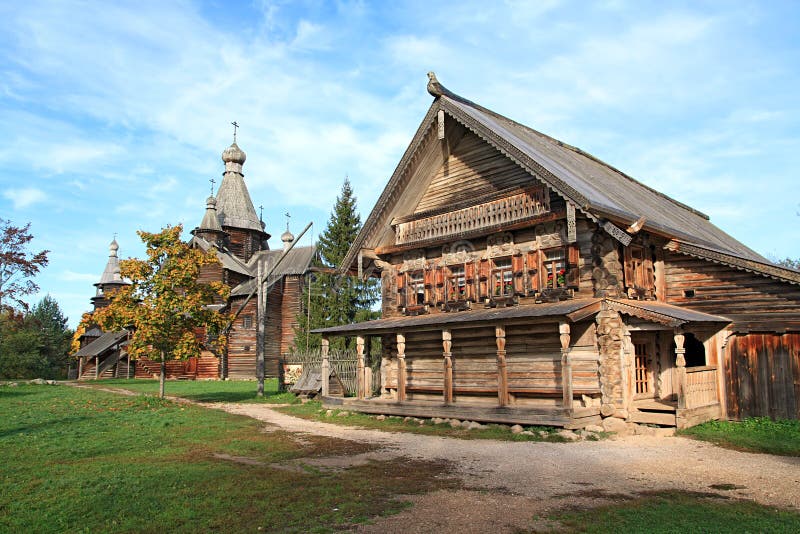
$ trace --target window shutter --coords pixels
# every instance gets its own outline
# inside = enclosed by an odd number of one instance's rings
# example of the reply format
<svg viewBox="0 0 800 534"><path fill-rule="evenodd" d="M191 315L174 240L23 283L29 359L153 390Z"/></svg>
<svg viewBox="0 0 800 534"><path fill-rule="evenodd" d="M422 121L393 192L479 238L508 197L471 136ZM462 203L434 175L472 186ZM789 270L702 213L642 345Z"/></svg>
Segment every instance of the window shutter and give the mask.
<svg viewBox="0 0 800 534"><path fill-rule="evenodd" d="M435 276L434 275L435 271L432 269L427 269L423 271L423 280L425 288L432 288L434 284L434 280Z"/></svg>
<svg viewBox="0 0 800 534"><path fill-rule="evenodd" d="M527 255L527 268L529 275L529 284L531 290L539 291L541 287L541 267L539 261L540 255L539 251L529 251Z"/></svg>
<svg viewBox="0 0 800 534"><path fill-rule="evenodd" d="M580 252L579 248L577 244L569 244L567 252L567 262L569 266L579 266Z"/></svg>
<svg viewBox="0 0 800 534"><path fill-rule="evenodd" d="M580 268L576 265L571 265L567 267L566 278L566 284L568 288L579 288L580 282Z"/></svg>
<svg viewBox="0 0 800 534"><path fill-rule="evenodd" d="M405 273L397 273L396 277L397 289L397 304L398 308L405 308L406 306L405 276Z"/></svg>
<svg viewBox="0 0 800 534"><path fill-rule="evenodd" d="M466 294L466 299L473 302L477 299L476 282L476 266L474 262L470 262L465 265Z"/></svg>
<svg viewBox="0 0 800 534"><path fill-rule="evenodd" d="M635 273L631 251L631 247L629 246L624 248L624 278L625 286L631 288L635 286Z"/></svg>
<svg viewBox="0 0 800 534"><path fill-rule="evenodd" d="M511 260L512 266L514 292L517 294L524 294L524 257L520 254L512 256Z"/></svg>
<svg viewBox="0 0 800 534"><path fill-rule="evenodd" d="M436 267L433 273L434 286L432 290L432 295L431 304L440 304L444 302L445 298L445 278L446 274L445 271L446 267Z"/></svg>
<svg viewBox="0 0 800 534"><path fill-rule="evenodd" d="M438 288L444 286L445 280L445 267L440 267L435 270L435 284Z"/></svg>
<svg viewBox="0 0 800 534"><path fill-rule="evenodd" d="M644 288L651 292L651 296L655 296L655 283L654 268L652 258L646 257L644 260L644 271L645 281Z"/></svg>
<svg viewBox="0 0 800 534"><path fill-rule="evenodd" d="M479 280L478 289L478 298L483 299L489 297L489 281L488 283L490 267L488 259L481 259L478 266L478 275Z"/></svg>

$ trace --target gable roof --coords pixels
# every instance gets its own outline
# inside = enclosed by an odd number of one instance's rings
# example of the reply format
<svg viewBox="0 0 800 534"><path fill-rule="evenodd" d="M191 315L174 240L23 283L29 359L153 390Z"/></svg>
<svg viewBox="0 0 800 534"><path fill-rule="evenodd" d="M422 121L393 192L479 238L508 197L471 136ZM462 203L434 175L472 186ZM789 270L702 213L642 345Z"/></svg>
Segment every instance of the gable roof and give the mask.
<svg viewBox="0 0 800 534"><path fill-rule="evenodd" d="M610 165L583 151L505 117L445 90L433 102L410 144L340 267L345 270L353 264L366 239L375 229L387 210L391 210L398 197L395 190L400 184L440 110L488 143L528 172L532 182L542 182L590 218L598 222L607 219L629 224L645 216L644 229L691 245L694 254L742 270L741 261L747 262L746 270L800 284L800 273L773 264L711 223L706 215L643 184ZM741 262L728 262L712 256L716 253ZM687 248L675 247L675 251L683 253Z"/></svg>
<svg viewBox="0 0 800 534"><path fill-rule="evenodd" d="M277 267L270 277L271 281L289 275L304 275L310 268L316 249L313 245L305 247L296 247L289 251L286 257ZM269 271L275 264L283 253L283 249L262 251L253 256L248 264L251 278L231 289L231 296L242 296L249 295L256 287L256 282L258 262L263 262L265 273Z"/></svg>
<svg viewBox="0 0 800 534"><path fill-rule="evenodd" d="M116 346L127 339L128 331L121 331L104 333L103 335L82 348L74 355L75 357L92 356L97 356L101 355L108 350L116 347Z"/></svg>

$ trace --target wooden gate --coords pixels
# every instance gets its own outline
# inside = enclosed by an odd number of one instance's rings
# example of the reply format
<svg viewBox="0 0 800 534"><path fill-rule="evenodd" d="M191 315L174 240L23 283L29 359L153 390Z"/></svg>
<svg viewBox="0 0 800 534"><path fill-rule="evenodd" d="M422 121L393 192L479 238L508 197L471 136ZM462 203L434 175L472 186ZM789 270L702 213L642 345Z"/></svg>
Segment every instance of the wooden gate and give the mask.
<svg viewBox="0 0 800 534"><path fill-rule="evenodd" d="M728 417L734 419L763 416L779 419L800 419L800 334L764 334L751 333L734 337L729 343L729 347L726 353L726 374Z"/></svg>

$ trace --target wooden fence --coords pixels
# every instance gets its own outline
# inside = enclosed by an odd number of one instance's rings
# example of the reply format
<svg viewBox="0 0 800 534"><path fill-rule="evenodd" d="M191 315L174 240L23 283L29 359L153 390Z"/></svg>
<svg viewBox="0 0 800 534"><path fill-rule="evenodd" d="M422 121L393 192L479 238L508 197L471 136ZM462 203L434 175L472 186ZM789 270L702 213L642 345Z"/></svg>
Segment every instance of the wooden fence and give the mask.
<svg viewBox="0 0 800 534"><path fill-rule="evenodd" d="M329 353L329 365L345 386L347 396L356 396L358 389L357 378L358 358L355 351L332 349ZM313 349L306 352L301 352L285 354L282 362L287 365L301 365L304 369L308 366L314 371L321 370L322 355L320 349ZM373 381L373 394L380 391L380 360L376 359L377 367L372 365Z"/></svg>
<svg viewBox="0 0 800 534"><path fill-rule="evenodd" d="M705 406L715 404L719 402L717 391L717 367L713 365L712 366L686 367L686 382L685 384L686 408L692 408Z"/></svg>

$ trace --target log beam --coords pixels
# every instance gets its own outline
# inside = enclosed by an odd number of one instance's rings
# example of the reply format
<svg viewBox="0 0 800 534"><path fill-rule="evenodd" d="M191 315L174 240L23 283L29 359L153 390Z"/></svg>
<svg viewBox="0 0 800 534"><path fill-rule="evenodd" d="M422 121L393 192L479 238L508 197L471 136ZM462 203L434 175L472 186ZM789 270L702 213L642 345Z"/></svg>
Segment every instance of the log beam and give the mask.
<svg viewBox="0 0 800 534"><path fill-rule="evenodd" d="M405 337L403 334L398 333L396 337L397 345L397 356L398 360L397 371L397 398L398 402L403 402L406 398L406 373L405 350L406 346Z"/></svg>
<svg viewBox="0 0 800 534"><path fill-rule="evenodd" d="M562 365L562 391L563 395L562 402L564 408L568 413L572 413L573 405L573 389L572 372L570 350L570 325L565 322L559 322L559 329L562 357L561 361Z"/></svg>
<svg viewBox="0 0 800 534"><path fill-rule="evenodd" d="M452 335L450 329L442 329L443 356L444 376L443 399L445 404L451 404L453 401L453 387L452 354Z"/></svg>

